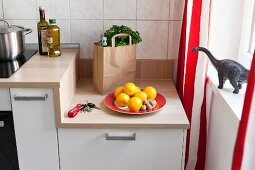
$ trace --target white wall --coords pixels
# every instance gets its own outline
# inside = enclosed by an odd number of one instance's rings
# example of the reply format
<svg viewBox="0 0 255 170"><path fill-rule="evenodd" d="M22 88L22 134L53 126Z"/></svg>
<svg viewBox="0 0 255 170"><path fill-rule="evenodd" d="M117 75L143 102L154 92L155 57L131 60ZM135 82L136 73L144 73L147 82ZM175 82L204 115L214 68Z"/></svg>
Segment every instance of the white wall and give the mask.
<svg viewBox="0 0 255 170"><path fill-rule="evenodd" d="M205 170L231 170L233 151L234 147L238 128L239 124L239 120L230 108L228 108L227 104L220 95L220 92L216 93L212 89L212 84L207 84L207 104L209 113L208 130L207 146L206 161Z"/></svg>
<svg viewBox="0 0 255 170"><path fill-rule="evenodd" d="M233 59L237 59L239 47L241 31L242 27L243 9L244 7L244 0L213 0L212 2L212 6L210 32L210 41L209 46L211 51L217 58L222 59L226 58Z"/></svg>
<svg viewBox="0 0 255 170"><path fill-rule="evenodd" d="M0 0L0 18L4 18L13 24L20 25L32 28L34 32L26 37L26 42L37 42L36 24L39 17L38 10L38 6L42 5L45 6L46 14L46 18L55 18L61 30L61 42L76 42L81 43L81 58L92 58L92 43L99 41L100 33L107 29L113 24L126 25L140 32L144 41L138 45L137 57L141 59L176 59L178 55L179 38L181 26L182 14L183 0ZM3 5L3 9L2 11L1 5Z"/></svg>
<svg viewBox="0 0 255 170"><path fill-rule="evenodd" d="M213 88L207 83L207 93L212 93L212 97L207 100L207 106L210 106L209 110L208 133L206 161L205 170L230 170L231 168L233 151L234 147L239 124L239 119L234 113L228 106L226 102L218 95L212 90ZM244 0L213 0L212 3L211 21L209 47L210 51L214 54L216 58L221 59L228 58L232 59L237 60L242 26L243 12L244 4ZM217 90L217 83L214 88ZM217 77L217 74L213 75Z"/></svg>

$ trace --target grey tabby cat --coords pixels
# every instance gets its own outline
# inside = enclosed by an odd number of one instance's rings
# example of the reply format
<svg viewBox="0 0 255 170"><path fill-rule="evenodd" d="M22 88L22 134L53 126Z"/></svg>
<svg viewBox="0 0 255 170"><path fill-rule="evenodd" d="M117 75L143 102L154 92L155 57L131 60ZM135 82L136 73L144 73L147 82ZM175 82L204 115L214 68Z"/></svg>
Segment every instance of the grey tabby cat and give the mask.
<svg viewBox="0 0 255 170"><path fill-rule="evenodd" d="M233 60L228 59L218 60L212 55L210 51L205 48L201 47L197 47L192 50L192 52L203 51L208 57L211 62L218 72L219 85L218 88L221 89L222 89L224 84L227 79L229 79L230 82L234 89L233 93L238 94L240 89L242 88L242 84L247 82L249 71L240 64Z"/></svg>

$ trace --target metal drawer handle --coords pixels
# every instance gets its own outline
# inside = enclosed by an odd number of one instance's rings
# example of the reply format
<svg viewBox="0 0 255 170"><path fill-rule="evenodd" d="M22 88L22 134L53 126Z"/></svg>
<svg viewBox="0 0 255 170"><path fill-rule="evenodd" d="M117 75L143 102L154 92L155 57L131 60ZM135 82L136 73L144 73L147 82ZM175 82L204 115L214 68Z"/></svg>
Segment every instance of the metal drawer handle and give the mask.
<svg viewBox="0 0 255 170"><path fill-rule="evenodd" d="M134 134L131 136L110 136L107 132L105 138L107 140L135 140L136 138L136 133L132 133Z"/></svg>
<svg viewBox="0 0 255 170"><path fill-rule="evenodd" d="M20 96L16 94L14 97L15 100L18 101L44 101L48 98L48 94L46 94L43 96Z"/></svg>

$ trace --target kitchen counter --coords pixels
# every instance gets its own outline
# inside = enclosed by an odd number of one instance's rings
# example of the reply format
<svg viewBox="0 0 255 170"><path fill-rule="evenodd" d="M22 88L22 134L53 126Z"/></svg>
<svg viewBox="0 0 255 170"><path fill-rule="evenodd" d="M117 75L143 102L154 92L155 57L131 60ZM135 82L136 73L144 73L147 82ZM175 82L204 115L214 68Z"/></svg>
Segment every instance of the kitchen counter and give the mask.
<svg viewBox="0 0 255 170"><path fill-rule="evenodd" d="M38 51L31 59L30 59L16 72L9 78L0 78L0 87L21 87L19 88L26 87L30 87L35 88L33 87L50 88L59 88L65 76L72 64L75 60L77 55L79 51L78 47L77 49L62 49L62 54L60 57L50 58L46 56L41 56Z"/></svg>
<svg viewBox="0 0 255 170"><path fill-rule="evenodd" d="M75 91L78 74L77 69L79 54L79 46L75 45L67 45L61 49L62 53L60 57L55 57L51 58L46 56L41 56L38 52L34 55L17 71L9 78L0 78L0 88L33 88L50 89L53 91L55 118L56 125L60 123L60 116L64 111L65 105L69 105ZM30 49L34 49L33 45Z"/></svg>
<svg viewBox="0 0 255 170"><path fill-rule="evenodd" d="M149 85L154 86L160 94L164 95L167 101L167 102L163 109L157 112L144 115L129 115L115 112L107 108L103 102L106 95L101 95L94 91L92 84L93 84L91 79L82 79L78 84L76 91L70 105L65 112L61 115L61 121L58 125L59 128L164 128L185 129L189 129L189 122L187 118L175 88L172 80L136 80L136 85L142 88ZM101 108L101 110L93 109L93 111L85 113L81 112L75 117L71 118L67 117L67 111L78 103L83 103L87 100L95 104Z"/></svg>
<svg viewBox="0 0 255 170"><path fill-rule="evenodd" d="M43 88L52 89L53 93L56 127L59 128L162 128L185 129L189 129L189 123L175 88L172 80L137 80L135 83L142 88L148 85L154 86L157 90L160 93L166 97L167 102L163 109L157 112L144 115L128 115L115 112L107 108L103 103L105 95L101 95L93 90L92 79L81 79L77 84L78 76L77 67L79 52L79 48L74 48L70 49L62 49L62 53L61 57L49 58L45 56L41 56L37 53L14 74L9 78L0 78L0 88ZM101 110L94 109L92 112L86 113L80 113L74 118L67 117L67 112L78 103L83 103L87 100L95 104L101 108Z"/></svg>

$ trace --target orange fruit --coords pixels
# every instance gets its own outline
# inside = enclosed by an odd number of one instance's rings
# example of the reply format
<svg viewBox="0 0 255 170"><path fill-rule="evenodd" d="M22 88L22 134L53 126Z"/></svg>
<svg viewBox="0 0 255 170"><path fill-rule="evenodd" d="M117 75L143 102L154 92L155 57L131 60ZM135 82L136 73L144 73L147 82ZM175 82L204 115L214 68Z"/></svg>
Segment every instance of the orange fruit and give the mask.
<svg viewBox="0 0 255 170"><path fill-rule="evenodd" d="M142 104L142 100L138 97L133 97L129 100L128 105L128 107L130 111L134 111L135 112L139 111L140 107L141 109Z"/></svg>
<svg viewBox="0 0 255 170"><path fill-rule="evenodd" d="M128 103L130 98L126 93L122 93L118 95L116 99L117 104L120 106L127 106Z"/></svg>
<svg viewBox="0 0 255 170"><path fill-rule="evenodd" d="M135 84L131 82L127 83L126 83L124 87L124 92L130 96L131 96L135 93L137 89Z"/></svg>
<svg viewBox="0 0 255 170"><path fill-rule="evenodd" d="M124 88L122 87L117 87L114 92L115 98L116 96L116 99L119 94L124 92Z"/></svg>
<svg viewBox="0 0 255 170"><path fill-rule="evenodd" d="M143 91L147 94L147 98L149 99L153 99L153 101L156 97L157 95L157 92L155 88L151 86L146 86L148 87L145 87Z"/></svg>
<svg viewBox="0 0 255 170"><path fill-rule="evenodd" d="M142 91L141 90L137 85L136 87L136 92Z"/></svg>
<svg viewBox="0 0 255 170"><path fill-rule="evenodd" d="M135 97L139 97L142 101L142 102L146 100L147 100L147 94L146 93L142 91L139 91L135 93L134 96Z"/></svg>

